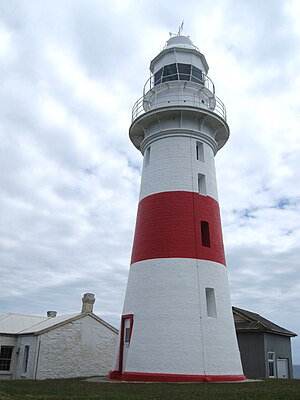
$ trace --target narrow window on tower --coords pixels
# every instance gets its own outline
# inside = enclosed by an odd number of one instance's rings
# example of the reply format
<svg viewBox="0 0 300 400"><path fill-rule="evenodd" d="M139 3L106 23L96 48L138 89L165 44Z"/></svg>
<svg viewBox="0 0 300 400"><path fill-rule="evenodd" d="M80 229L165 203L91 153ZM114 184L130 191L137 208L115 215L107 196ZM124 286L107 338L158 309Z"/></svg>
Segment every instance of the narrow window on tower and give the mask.
<svg viewBox="0 0 300 400"><path fill-rule="evenodd" d="M124 341L125 343L129 343L130 341L130 335L131 331L130 327L126 328L125 329L125 336Z"/></svg>
<svg viewBox="0 0 300 400"><path fill-rule="evenodd" d="M215 297L215 292L213 288L205 288L206 301L207 315L209 317L217 318L216 302Z"/></svg>
<svg viewBox="0 0 300 400"><path fill-rule="evenodd" d="M207 221L201 221L201 234L202 246L207 247L211 247L210 242L209 224Z"/></svg>
<svg viewBox="0 0 300 400"><path fill-rule="evenodd" d="M150 154L151 148L150 146L148 147L147 148L145 152L145 166L148 166L150 162Z"/></svg>
<svg viewBox="0 0 300 400"><path fill-rule="evenodd" d="M203 143L201 142L196 142L196 159L202 162L204 162L204 152Z"/></svg>
<svg viewBox="0 0 300 400"><path fill-rule="evenodd" d="M207 195L206 183L206 179L205 175L201 174L198 174L198 193L205 196Z"/></svg>

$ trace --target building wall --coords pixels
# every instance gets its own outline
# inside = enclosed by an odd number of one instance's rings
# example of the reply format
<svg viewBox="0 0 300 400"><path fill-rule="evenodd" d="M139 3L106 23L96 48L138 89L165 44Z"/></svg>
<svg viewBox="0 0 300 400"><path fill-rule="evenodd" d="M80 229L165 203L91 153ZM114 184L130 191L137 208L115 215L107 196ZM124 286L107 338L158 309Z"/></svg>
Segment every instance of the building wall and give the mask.
<svg viewBox="0 0 300 400"><path fill-rule="evenodd" d="M249 333L245 332L237 332L237 336L238 342L243 368L244 373L246 378L250 379L261 378L266 377L266 372L264 342L264 333L257 333L253 332Z"/></svg>
<svg viewBox="0 0 300 400"><path fill-rule="evenodd" d="M38 341L38 337L31 334L26 336L19 336L17 340L17 345L18 352L13 374L13 379L25 379L23 378L31 379L35 379L35 372L37 349ZM29 348L27 365L26 369L25 350L26 346L30 347Z"/></svg>
<svg viewBox="0 0 300 400"><path fill-rule="evenodd" d="M116 346L117 334L113 331L100 323L92 317L88 315L56 329L54 329L41 335L36 379L61 378L80 377L98 375L107 375L111 367L113 355Z"/></svg>
<svg viewBox="0 0 300 400"><path fill-rule="evenodd" d="M0 371L0 380L8 380L12 379L12 378L14 367L16 363L17 358L16 349L16 336L10 335L1 335L0 338L0 347L3 346L12 346L14 347L9 371Z"/></svg>
<svg viewBox="0 0 300 400"><path fill-rule="evenodd" d="M292 359L290 339L289 337L273 334L266 333L244 332L237 332L238 343L241 355L241 358L245 377L254 379L259 378L269 378L268 361L268 352L274 352L275 354L274 366L275 372L275 378L277 375L277 369L276 360L281 358L288 360L289 372L289 378L293 378L292 367Z"/></svg>
<svg viewBox="0 0 300 400"><path fill-rule="evenodd" d="M275 360L274 364L275 372L275 376L277 376L277 365L276 363L277 359L286 359L288 360L289 378L293 378L292 356L291 352L291 348L290 337L266 333L265 332L264 339L265 352L266 362L266 377L268 377L268 371L267 352L275 352Z"/></svg>
<svg viewBox="0 0 300 400"><path fill-rule="evenodd" d="M144 158L144 162L140 193L140 200L152 194L170 191L177 191L198 192L198 185L197 174L200 173L206 176L206 194L214 199L218 201L214 156L213 150L209 144L203 142L203 162L196 159L196 146L199 141L193 138L179 137L168 137L154 142L148 146L149 156Z"/></svg>
<svg viewBox="0 0 300 400"><path fill-rule="evenodd" d="M170 263L169 259L146 260L132 265L130 270L123 314L134 314L134 320L131 339L127 357L124 363L124 371L129 372L172 374L207 375L237 375L241 373L241 366L234 329L227 283L227 275L225 267L211 261L173 258ZM208 315L206 304L206 288L214 288L216 299L216 313L214 317ZM114 369L119 369L115 364Z"/></svg>

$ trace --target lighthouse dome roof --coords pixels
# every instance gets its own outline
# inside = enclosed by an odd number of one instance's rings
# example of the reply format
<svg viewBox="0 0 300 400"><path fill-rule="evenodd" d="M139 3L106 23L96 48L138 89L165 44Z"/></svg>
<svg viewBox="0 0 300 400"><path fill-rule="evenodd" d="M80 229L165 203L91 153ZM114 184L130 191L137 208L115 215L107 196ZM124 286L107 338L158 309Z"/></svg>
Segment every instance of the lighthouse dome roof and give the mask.
<svg viewBox="0 0 300 400"><path fill-rule="evenodd" d="M151 61L150 66L150 71L155 74L162 66L170 64L176 62L188 64L195 64L195 66L199 68L207 74L209 68L206 60L203 54L201 54L200 50L196 47L188 36L178 35L172 35L167 41L165 46L161 52Z"/></svg>
<svg viewBox="0 0 300 400"><path fill-rule="evenodd" d="M166 44L165 48L176 47L181 47L185 48L196 49L198 50L196 46L194 46L192 41L191 40L188 36L178 35L177 35L170 37L170 38L166 43Z"/></svg>

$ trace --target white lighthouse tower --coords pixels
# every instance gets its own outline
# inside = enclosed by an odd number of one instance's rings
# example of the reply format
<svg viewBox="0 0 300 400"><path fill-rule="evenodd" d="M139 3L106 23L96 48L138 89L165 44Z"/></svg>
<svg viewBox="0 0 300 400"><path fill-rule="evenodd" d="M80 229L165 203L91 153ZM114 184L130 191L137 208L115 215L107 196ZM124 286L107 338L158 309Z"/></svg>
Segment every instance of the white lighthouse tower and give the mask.
<svg viewBox="0 0 300 400"><path fill-rule="evenodd" d="M152 75L145 85L143 95L133 107L132 123L129 132L131 141L144 157L140 195L129 277L120 329L117 357L109 378L129 381L195 382L200 381L239 381L244 379L232 315L224 252L215 170L214 155L228 141L229 133L224 105L216 96L213 82L207 77L208 65L204 56L188 37L179 33L168 40L164 49L151 61L150 68Z"/></svg>

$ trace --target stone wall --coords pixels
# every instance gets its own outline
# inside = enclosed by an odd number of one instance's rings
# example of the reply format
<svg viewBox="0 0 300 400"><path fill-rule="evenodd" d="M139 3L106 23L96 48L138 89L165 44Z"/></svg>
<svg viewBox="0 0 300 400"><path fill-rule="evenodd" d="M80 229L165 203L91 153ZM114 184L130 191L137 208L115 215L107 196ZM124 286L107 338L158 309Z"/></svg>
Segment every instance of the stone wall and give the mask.
<svg viewBox="0 0 300 400"><path fill-rule="evenodd" d="M39 360L36 379L83 377L85 376L107 375L111 368L113 356L116 347L117 333L99 322L89 315L86 316L43 334L40 338Z"/></svg>

